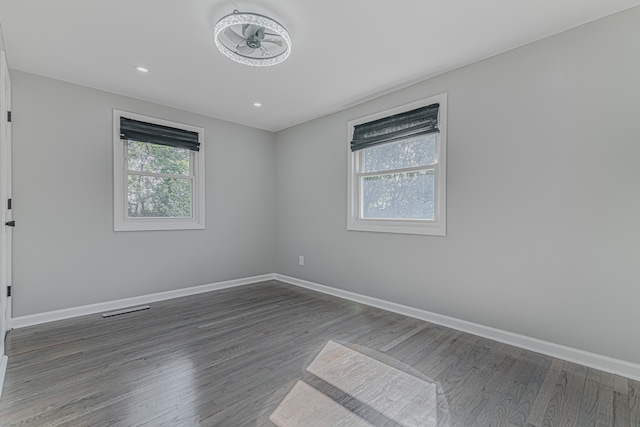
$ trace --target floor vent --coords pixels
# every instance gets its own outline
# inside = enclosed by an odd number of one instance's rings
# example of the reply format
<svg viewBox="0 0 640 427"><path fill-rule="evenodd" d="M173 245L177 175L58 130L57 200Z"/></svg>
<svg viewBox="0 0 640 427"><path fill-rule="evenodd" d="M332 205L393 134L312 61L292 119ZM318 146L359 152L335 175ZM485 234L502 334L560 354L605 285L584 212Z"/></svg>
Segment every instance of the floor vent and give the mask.
<svg viewBox="0 0 640 427"><path fill-rule="evenodd" d="M102 316L104 318L116 316L133 312L145 310L150 309L150 305L142 305L144 306L140 306L129 308L119 310L103 313Z"/></svg>

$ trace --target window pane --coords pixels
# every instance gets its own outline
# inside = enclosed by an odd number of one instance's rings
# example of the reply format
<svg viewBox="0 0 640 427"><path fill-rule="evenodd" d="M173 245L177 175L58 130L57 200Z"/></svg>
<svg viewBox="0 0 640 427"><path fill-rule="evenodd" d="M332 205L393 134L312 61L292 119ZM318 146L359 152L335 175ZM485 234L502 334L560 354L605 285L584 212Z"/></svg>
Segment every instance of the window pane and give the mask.
<svg viewBox="0 0 640 427"><path fill-rule="evenodd" d="M428 134L394 142L380 145L369 148L363 150L363 172L373 172L412 167L430 165L435 163L436 134Z"/></svg>
<svg viewBox="0 0 640 427"><path fill-rule="evenodd" d="M128 217L132 218L139 217L160 217L189 218L192 216L191 211L192 183L191 179L167 178L129 174L128 177Z"/></svg>
<svg viewBox="0 0 640 427"><path fill-rule="evenodd" d="M434 200L435 187L434 170L364 177L362 180L363 218L368 219L421 219L431 220L435 219Z"/></svg>
<svg viewBox="0 0 640 427"><path fill-rule="evenodd" d="M157 173L163 174L182 175L188 176L190 172L190 164L191 152L187 149L177 148L148 143L132 141L128 141L127 145L128 159L128 169L134 171Z"/></svg>

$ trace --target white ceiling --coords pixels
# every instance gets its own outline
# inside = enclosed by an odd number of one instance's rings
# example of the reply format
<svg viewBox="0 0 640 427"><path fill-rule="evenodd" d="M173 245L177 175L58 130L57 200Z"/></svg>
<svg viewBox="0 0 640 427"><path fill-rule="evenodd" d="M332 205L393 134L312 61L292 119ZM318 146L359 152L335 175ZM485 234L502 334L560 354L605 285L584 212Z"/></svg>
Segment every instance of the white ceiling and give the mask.
<svg viewBox="0 0 640 427"><path fill-rule="evenodd" d="M0 0L0 16L9 64L11 68L142 99L258 128L275 131L333 112L386 92L640 4L640 0L260 0L253 1L170 0ZM292 36L292 53L288 60L273 67L257 68L236 64L217 51L212 35L214 22L235 9L269 15L285 26ZM139 64L150 69L145 75L134 69ZM254 107L253 102L262 102L263 108Z"/></svg>

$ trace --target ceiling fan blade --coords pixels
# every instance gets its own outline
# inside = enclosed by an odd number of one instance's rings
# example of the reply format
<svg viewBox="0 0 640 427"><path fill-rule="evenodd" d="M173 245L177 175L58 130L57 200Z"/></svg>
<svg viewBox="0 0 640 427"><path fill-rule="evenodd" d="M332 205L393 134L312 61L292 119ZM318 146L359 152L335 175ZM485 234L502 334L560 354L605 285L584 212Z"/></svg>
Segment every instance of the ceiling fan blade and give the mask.
<svg viewBox="0 0 640 427"><path fill-rule="evenodd" d="M236 50L241 54L248 55L252 54L255 50L255 49L245 45L246 46L242 46L238 45L237 47L236 45Z"/></svg>
<svg viewBox="0 0 640 427"><path fill-rule="evenodd" d="M251 24L246 24L244 25L243 26L243 35L246 40L252 36L255 36L259 29L264 28L257 25Z"/></svg>
<svg viewBox="0 0 640 427"><path fill-rule="evenodd" d="M225 36L233 43L237 45L241 44L241 43L245 42L245 39L234 31L229 27L227 27L224 32Z"/></svg>
<svg viewBox="0 0 640 427"><path fill-rule="evenodd" d="M271 43L280 46L282 46L282 40L276 39L266 39L261 42L266 43Z"/></svg>
<svg viewBox="0 0 640 427"><path fill-rule="evenodd" d="M261 46L259 47L263 56L268 57L272 56L270 52L263 45L259 45Z"/></svg>

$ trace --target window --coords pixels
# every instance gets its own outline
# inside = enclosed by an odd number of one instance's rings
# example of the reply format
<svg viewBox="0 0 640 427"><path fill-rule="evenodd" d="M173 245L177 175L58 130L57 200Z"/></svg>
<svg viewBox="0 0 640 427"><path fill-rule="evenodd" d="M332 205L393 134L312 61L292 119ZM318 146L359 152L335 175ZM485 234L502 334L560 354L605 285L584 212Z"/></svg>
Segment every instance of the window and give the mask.
<svg viewBox="0 0 640 427"><path fill-rule="evenodd" d="M114 110L114 231L152 230L203 229L205 225L204 204L204 129L121 111Z"/></svg>
<svg viewBox="0 0 640 427"><path fill-rule="evenodd" d="M347 225L348 230L434 235L445 236L446 229L446 93L424 100L349 122L348 220Z"/></svg>

